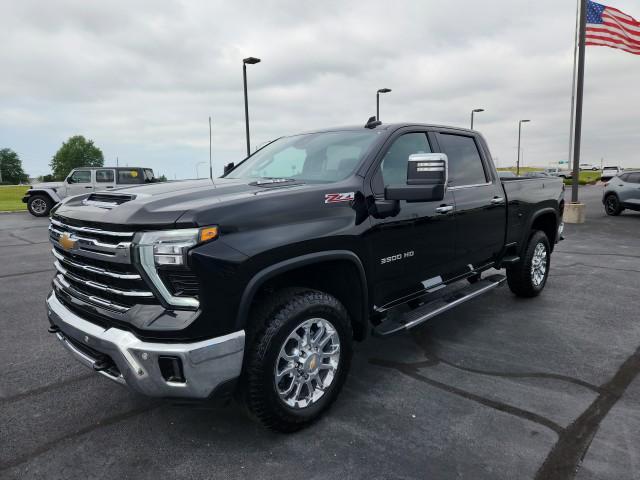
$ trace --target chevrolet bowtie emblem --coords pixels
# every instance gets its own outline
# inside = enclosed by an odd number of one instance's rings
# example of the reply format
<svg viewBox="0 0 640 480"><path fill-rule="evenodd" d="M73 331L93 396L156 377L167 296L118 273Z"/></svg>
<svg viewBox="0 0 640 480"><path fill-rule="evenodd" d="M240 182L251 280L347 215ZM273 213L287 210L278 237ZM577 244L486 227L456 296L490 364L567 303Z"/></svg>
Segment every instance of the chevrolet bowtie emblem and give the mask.
<svg viewBox="0 0 640 480"><path fill-rule="evenodd" d="M76 243L76 240L71 238L70 234L65 232L59 238L59 243L64 250L68 251L73 249Z"/></svg>

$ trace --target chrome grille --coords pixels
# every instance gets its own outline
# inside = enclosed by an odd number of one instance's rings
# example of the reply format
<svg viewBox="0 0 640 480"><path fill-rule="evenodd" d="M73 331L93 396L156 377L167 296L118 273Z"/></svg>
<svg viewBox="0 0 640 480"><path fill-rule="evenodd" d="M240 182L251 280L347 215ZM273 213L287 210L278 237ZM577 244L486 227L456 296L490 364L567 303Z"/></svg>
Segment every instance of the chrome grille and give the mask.
<svg viewBox="0 0 640 480"><path fill-rule="evenodd" d="M119 232L90 227L72 226L52 217L49 228L50 240L53 245L52 253L55 258L55 267L58 273L54 280L54 288L83 303L124 314L132 307L139 304L158 304L157 300L131 262L131 243L135 232Z"/></svg>

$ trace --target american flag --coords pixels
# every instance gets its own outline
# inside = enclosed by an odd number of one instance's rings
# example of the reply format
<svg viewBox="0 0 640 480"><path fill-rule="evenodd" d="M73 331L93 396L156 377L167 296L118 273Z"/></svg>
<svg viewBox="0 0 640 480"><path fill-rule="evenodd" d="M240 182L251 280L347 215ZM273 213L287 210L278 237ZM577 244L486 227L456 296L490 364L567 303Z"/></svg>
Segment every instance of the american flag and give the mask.
<svg viewBox="0 0 640 480"><path fill-rule="evenodd" d="M586 40L585 45L593 45L606 46L623 50L635 54L640 55L640 23L630 16L617 9L587 0L586 23Z"/></svg>

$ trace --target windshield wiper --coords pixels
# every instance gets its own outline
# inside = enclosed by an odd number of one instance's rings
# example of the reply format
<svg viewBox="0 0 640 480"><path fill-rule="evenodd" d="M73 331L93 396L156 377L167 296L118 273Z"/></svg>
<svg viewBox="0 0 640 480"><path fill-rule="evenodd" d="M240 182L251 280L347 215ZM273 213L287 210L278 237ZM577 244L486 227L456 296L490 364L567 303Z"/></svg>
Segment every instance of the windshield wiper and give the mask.
<svg viewBox="0 0 640 480"><path fill-rule="evenodd" d="M292 178L265 177L261 177L261 178L250 184L259 186L262 185L269 185L285 183L294 182L298 182L302 183L300 180Z"/></svg>

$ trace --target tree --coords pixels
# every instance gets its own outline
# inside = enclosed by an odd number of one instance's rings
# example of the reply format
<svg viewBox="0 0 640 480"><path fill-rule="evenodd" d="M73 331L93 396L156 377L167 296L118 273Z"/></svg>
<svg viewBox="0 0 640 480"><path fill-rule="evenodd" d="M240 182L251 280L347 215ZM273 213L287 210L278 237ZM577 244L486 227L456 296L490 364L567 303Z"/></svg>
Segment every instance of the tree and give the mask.
<svg viewBox="0 0 640 480"><path fill-rule="evenodd" d="M16 184L28 181L28 175L23 170L21 161L17 153L8 148L0 149L0 179L4 183Z"/></svg>
<svg viewBox="0 0 640 480"><path fill-rule="evenodd" d="M104 159L102 151L94 145L93 141L85 139L83 135L77 135L69 138L54 155L50 163L54 177L58 180L64 179L73 168L86 167L100 167L104 165Z"/></svg>

